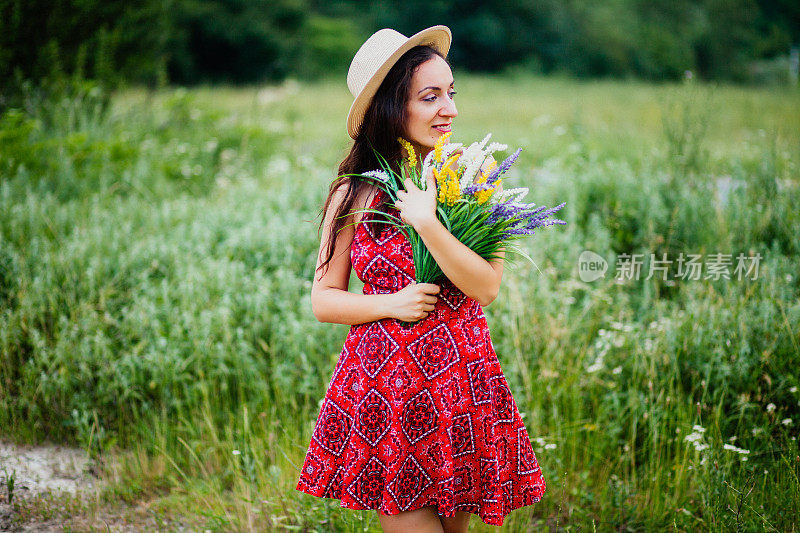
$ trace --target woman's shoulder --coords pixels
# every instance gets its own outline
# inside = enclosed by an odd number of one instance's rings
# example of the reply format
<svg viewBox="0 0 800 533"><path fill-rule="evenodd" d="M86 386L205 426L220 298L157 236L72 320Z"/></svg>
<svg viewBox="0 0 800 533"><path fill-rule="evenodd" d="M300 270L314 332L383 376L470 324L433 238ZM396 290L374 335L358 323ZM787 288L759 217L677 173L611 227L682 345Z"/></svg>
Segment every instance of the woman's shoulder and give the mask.
<svg viewBox="0 0 800 533"><path fill-rule="evenodd" d="M380 189L370 184L366 186L360 187L355 194L353 201L351 210L354 211L352 222L359 222L363 217L364 213L359 210L369 208L373 205L377 195L381 193ZM332 201L339 203L343 202L347 195L349 183L343 179L332 191Z"/></svg>

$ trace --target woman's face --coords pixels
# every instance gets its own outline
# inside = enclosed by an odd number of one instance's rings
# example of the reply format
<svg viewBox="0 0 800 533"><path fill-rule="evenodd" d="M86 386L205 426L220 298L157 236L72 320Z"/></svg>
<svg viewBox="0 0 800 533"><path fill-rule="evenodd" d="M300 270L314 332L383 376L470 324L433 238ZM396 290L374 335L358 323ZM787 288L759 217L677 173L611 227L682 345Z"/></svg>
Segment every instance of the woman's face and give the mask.
<svg viewBox="0 0 800 533"><path fill-rule="evenodd" d="M434 57L420 65L412 77L409 98L406 105L407 117L405 128L405 136L423 156L427 154L441 135L450 131L453 118L458 114L453 98L455 94L453 76L450 68L446 61L436 54Z"/></svg>

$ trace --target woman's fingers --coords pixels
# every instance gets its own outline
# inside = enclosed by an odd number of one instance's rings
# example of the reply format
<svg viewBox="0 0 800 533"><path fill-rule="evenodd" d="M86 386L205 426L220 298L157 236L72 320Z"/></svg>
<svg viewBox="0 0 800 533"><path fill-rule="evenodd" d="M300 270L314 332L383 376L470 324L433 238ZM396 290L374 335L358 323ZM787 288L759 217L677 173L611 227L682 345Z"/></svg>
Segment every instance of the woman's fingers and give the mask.
<svg viewBox="0 0 800 533"><path fill-rule="evenodd" d="M428 294L437 294L440 290L440 286L435 284L427 283L417 283L417 286L424 292Z"/></svg>

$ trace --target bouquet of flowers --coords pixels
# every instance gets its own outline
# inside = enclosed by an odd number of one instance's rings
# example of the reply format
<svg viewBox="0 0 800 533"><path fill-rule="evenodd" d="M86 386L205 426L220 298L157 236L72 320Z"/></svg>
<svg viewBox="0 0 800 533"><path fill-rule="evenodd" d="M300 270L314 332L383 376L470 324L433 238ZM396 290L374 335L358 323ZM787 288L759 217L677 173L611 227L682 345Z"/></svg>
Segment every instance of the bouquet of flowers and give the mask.
<svg viewBox="0 0 800 533"><path fill-rule="evenodd" d="M553 208L522 202L529 189L524 187L500 190L501 177L515 162L522 149L518 149L499 164L493 161L485 170L481 170L487 158L496 151L504 151L508 146L497 143L487 144L492 134L462 150L462 143L449 143L450 131L440 137L419 168L417 155L408 140L397 138L407 152L406 165L401 165L400 173L394 171L383 157L377 154L382 168L359 175L374 181L378 187L387 193L392 202L397 201L397 192L404 189L404 182L408 177L421 191L427 188L426 177L431 170L436 180L437 194L437 218L457 239L487 261L497 258L501 247L533 261L513 242L525 235L533 235L537 228L567 223L549 216L564 206L565 202ZM405 224L398 216L379 212L388 219L381 222L397 227L406 235L411 245L417 283L438 283L444 274L412 225ZM363 209L359 211L379 213L376 209Z"/></svg>

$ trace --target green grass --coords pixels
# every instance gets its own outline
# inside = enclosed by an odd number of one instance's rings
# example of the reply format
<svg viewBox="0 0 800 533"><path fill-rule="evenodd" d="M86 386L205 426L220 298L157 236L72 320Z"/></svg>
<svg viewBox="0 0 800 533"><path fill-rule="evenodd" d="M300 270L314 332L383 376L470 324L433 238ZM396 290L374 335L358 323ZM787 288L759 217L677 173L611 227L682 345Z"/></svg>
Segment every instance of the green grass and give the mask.
<svg viewBox="0 0 800 533"><path fill-rule="evenodd" d="M114 95L105 114L96 95L87 93L0 117L0 429L2 435L25 442L48 438L85 447L96 457L109 457L107 501L151 503L160 512L193 517L210 530L376 531L375 513L349 511L293 490L313 424L348 327L317 323L311 312L309 293L318 241L316 217L348 144L344 121L351 99L341 79L313 84L161 91L130 90ZM492 131L496 140L524 150L504 185L532 187L528 197L539 204L568 203L558 215L569 224L540 231L524 245L538 268L522 263L506 270L499 298L486 309L495 348L532 438L549 487L543 502L510 514L504 531L552 528L577 530L799 530L800 494L797 428L800 423L800 305L797 266L800 255L800 109L797 92L691 84L669 85L524 77L477 77L456 73L459 111L453 140L472 141ZM762 254L757 279L614 282L615 259L621 253L667 254L673 261L681 254ZM610 261L606 279L585 284L577 275L577 257L588 248ZM738 184L721 203L716 189L722 178ZM685 439L697 424L704 429L695 445ZM473 519L476 532L492 530Z"/></svg>

